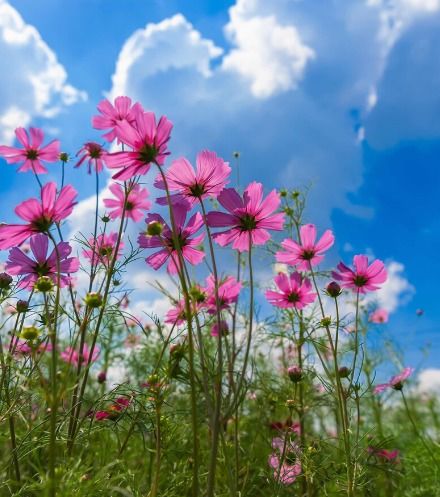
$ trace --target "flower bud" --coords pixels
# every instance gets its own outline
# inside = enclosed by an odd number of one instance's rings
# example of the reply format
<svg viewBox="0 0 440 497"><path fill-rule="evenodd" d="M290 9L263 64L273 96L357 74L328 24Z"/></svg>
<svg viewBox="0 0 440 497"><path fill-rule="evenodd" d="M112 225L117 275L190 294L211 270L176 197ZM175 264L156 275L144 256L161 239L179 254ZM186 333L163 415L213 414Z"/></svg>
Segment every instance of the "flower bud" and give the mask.
<svg viewBox="0 0 440 497"><path fill-rule="evenodd" d="M233 157L235 158L239 158L240 156L240 152L238 151L234 151L233 153Z"/></svg>
<svg viewBox="0 0 440 497"><path fill-rule="evenodd" d="M149 236L159 236L162 234L163 228L163 224L158 221L152 221L148 223L146 233Z"/></svg>
<svg viewBox="0 0 440 497"><path fill-rule="evenodd" d="M8 273L2 272L4 273L0 273L0 290L8 290L13 280L13 279Z"/></svg>
<svg viewBox="0 0 440 497"><path fill-rule="evenodd" d="M34 326L24 326L21 333L21 337L26 340L35 340L39 335L39 329Z"/></svg>
<svg viewBox="0 0 440 497"><path fill-rule="evenodd" d="M59 159L60 161L65 163L69 161L69 157L68 153L65 152L61 152L59 156Z"/></svg>
<svg viewBox="0 0 440 497"><path fill-rule="evenodd" d="M339 376L342 378L348 378L351 372L351 370L347 367L345 366L341 366L338 371Z"/></svg>
<svg viewBox="0 0 440 497"><path fill-rule="evenodd" d="M287 400L286 401L286 407L290 409L293 409L294 408L296 403L295 404L295 400L289 399Z"/></svg>
<svg viewBox="0 0 440 497"><path fill-rule="evenodd" d="M85 304L89 307L92 308L97 308L101 306L103 302L101 294L100 294L96 292L89 292L84 299Z"/></svg>
<svg viewBox="0 0 440 497"><path fill-rule="evenodd" d="M297 383L301 381L303 377L303 373L301 368L300 367L295 365L296 366L290 366L287 370L288 375L291 381L295 383Z"/></svg>
<svg viewBox="0 0 440 497"><path fill-rule="evenodd" d="M105 382L107 378L106 373L105 371L102 371L98 374L97 379L98 383L101 384L105 383Z"/></svg>
<svg viewBox="0 0 440 497"><path fill-rule="evenodd" d="M195 285L194 285L190 288L189 292L193 300L197 303L201 303L205 301L206 296L199 286Z"/></svg>
<svg viewBox="0 0 440 497"><path fill-rule="evenodd" d="M326 288L328 295L329 295L334 298L338 297L341 293L341 288L339 284L337 282L333 281L332 282L328 284Z"/></svg>
<svg viewBox="0 0 440 497"><path fill-rule="evenodd" d="M28 303L27 301L23 300L18 300L16 304L16 309L18 313L22 313L27 312L28 308L29 308Z"/></svg>
<svg viewBox="0 0 440 497"><path fill-rule="evenodd" d="M101 219L103 223L107 223L111 221L111 218L109 216L105 215L101 217Z"/></svg>
<svg viewBox="0 0 440 497"><path fill-rule="evenodd" d="M328 316L321 319L321 326L327 328L325 327L329 327L331 324L331 317L328 317Z"/></svg>
<svg viewBox="0 0 440 497"><path fill-rule="evenodd" d="M52 290L54 285L53 282L50 277L46 276L43 276L39 277L35 284L36 291L37 290L41 292L44 293L48 292Z"/></svg>

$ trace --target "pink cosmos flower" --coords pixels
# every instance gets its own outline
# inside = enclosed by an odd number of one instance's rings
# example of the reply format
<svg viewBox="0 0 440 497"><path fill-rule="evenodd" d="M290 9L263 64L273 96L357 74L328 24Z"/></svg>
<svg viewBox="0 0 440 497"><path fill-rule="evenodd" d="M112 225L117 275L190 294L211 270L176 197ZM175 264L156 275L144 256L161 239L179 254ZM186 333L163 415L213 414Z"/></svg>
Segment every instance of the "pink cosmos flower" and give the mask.
<svg viewBox="0 0 440 497"><path fill-rule="evenodd" d="M92 357L90 354L90 350L86 343L85 345L84 343L83 352L80 358L79 350L76 350L69 346L65 350L60 353L60 357L63 361L71 364L77 366L80 360L82 365L86 365L91 357L91 362L95 362L99 356L99 348L95 346Z"/></svg>
<svg viewBox="0 0 440 497"><path fill-rule="evenodd" d="M387 272L383 262L379 260L374 260L369 266L368 261L368 257L365 255L355 255L353 260L354 270L346 266L344 263L340 262L337 267L338 271L332 271L332 277L341 282L341 287L350 288L355 291L364 294L370 291L374 291L379 289L381 284L385 282L387 278Z"/></svg>
<svg viewBox="0 0 440 497"><path fill-rule="evenodd" d="M370 322L377 324L387 323L389 318L389 314L387 310L383 309L378 309L376 310L370 314L369 319Z"/></svg>
<svg viewBox="0 0 440 497"><path fill-rule="evenodd" d="M274 469L274 479L285 485L289 485L293 484L302 471L301 463L298 458L299 448L293 443L289 441L285 443L283 438L277 437L272 440L272 447L274 451L270 456L268 460L269 466Z"/></svg>
<svg viewBox="0 0 440 497"><path fill-rule="evenodd" d="M235 189L231 188L224 189L218 196L218 202L230 213L216 212L211 212L206 216L210 227L231 227L226 231L214 234L213 237L220 246L225 246L232 243L232 248L241 252L249 250L250 244L261 245L267 242L270 238L269 230L282 231L284 219L284 213L274 213L280 204L280 197L274 189L263 201L263 187L261 183L253 182L245 190L242 199Z"/></svg>
<svg viewBox="0 0 440 497"><path fill-rule="evenodd" d="M70 274L79 270L79 258L69 257L72 249L68 242L61 242L57 244L57 250L54 248L48 257L47 255L49 242L48 237L42 234L37 234L30 238L30 245L34 258L31 258L18 248L14 247L10 250L7 262L7 268L10 274L24 276L19 282L18 287L31 290L38 278L42 276L48 276L56 285L58 280L57 273L57 252L58 251L60 267L60 286L63 287L69 284L70 280Z"/></svg>
<svg viewBox="0 0 440 497"><path fill-rule="evenodd" d="M95 129L106 130L111 130L102 136L109 142L111 142L116 138L118 138L117 127L121 122L127 122L130 124L134 124L135 120L135 109L143 110L139 103L132 104L131 98L124 96L118 96L114 101L114 106L107 99L103 100L98 104L97 108L101 115L94 116L92 119L92 125Z"/></svg>
<svg viewBox="0 0 440 497"><path fill-rule="evenodd" d="M235 277L229 276L218 283L218 291L219 307L221 311L229 308L231 304L237 302L242 286L243 285L234 278ZM213 274L207 277L205 291L208 297L205 299L205 303L208 313L215 314L217 309L215 290L215 280Z"/></svg>
<svg viewBox="0 0 440 497"><path fill-rule="evenodd" d="M185 324L186 320L185 299L180 299L175 305L175 306L168 310L165 317L165 322L169 324L176 325L180 325Z"/></svg>
<svg viewBox="0 0 440 497"><path fill-rule="evenodd" d="M221 331L222 336L227 335L229 330L229 328L227 322L223 320L221 320L220 324L220 328L217 322L214 323L211 328L211 332L210 333L212 337L218 337L219 335L219 328Z"/></svg>
<svg viewBox="0 0 440 497"><path fill-rule="evenodd" d="M83 250L83 255L90 260L91 264L95 266L96 264L100 263L108 267L114 255L114 254L118 237L118 233L112 232L108 234L101 234L94 239L93 237L89 238L88 243L90 248ZM124 243L121 241L118 249L117 260L120 256L124 247Z"/></svg>
<svg viewBox="0 0 440 497"><path fill-rule="evenodd" d="M402 390L404 382L411 376L415 369L406 366L402 372L397 375L393 376L388 383L380 384L375 387L373 391L376 394L381 393L387 389L392 388L396 390Z"/></svg>
<svg viewBox="0 0 440 497"><path fill-rule="evenodd" d="M107 410L99 411L95 412L95 420L101 421L107 419L115 420L115 419L119 418L123 411L124 411L130 406L131 402L129 398L123 397L118 397L115 401Z"/></svg>
<svg viewBox="0 0 440 497"><path fill-rule="evenodd" d="M149 170L152 163L159 165L163 165L165 158L169 153L167 150L167 143L170 138L172 124L166 117L162 116L157 124L154 113L150 112L145 112L139 108L134 109L135 120L132 125L126 121L119 122L117 126L117 135L120 140L132 148L132 151L126 152L125 151L109 154L107 158L107 164L110 169L120 169L113 177L113 179L126 180L132 178L133 176L146 174Z"/></svg>
<svg viewBox="0 0 440 497"><path fill-rule="evenodd" d="M16 224L0 225L0 249L6 249L19 245L31 236L37 233L47 233L52 225L61 221L70 215L76 202L75 201L77 194L76 190L70 185L63 187L57 197L57 188L55 182L48 182L41 190L41 201L35 198L29 199L19 204L15 209L15 213L21 218L28 222L24 225Z"/></svg>
<svg viewBox="0 0 440 497"><path fill-rule="evenodd" d="M144 234L140 234L138 238L139 245L143 248L160 248L162 249L146 258L146 262L157 271L169 258L167 269L170 274L176 274L180 265L177 248L170 228L159 214L148 214L146 218L146 223L157 222L161 223L163 227L162 235L156 236L151 236ZM203 220L200 213L194 214L185 225L187 214L187 206L178 202L173 207L173 211L176 228L178 230L177 239L183 258L192 265L200 264L205 256L204 251L195 248L201 244L204 238L204 234L198 236L194 238L189 238L200 230L203 225Z"/></svg>
<svg viewBox="0 0 440 497"><path fill-rule="evenodd" d="M316 238L317 234L315 225L311 224L307 224L300 227L300 235L301 243L299 244L295 241L291 239L285 239L281 245L287 252L280 251L276 253L276 260L279 262L293 265L297 265L298 269L306 271L310 269L310 265L315 266L323 260L324 254L334 243L334 236L331 230L326 230L317 243Z"/></svg>
<svg viewBox="0 0 440 497"><path fill-rule="evenodd" d="M140 221L143 216L143 211L150 209L152 203L148 200L149 194L147 188L141 188L139 184L130 185L127 200L124 189L121 184L114 183L109 188L110 190L116 198L104 199L105 208L114 209L109 212L109 217L112 219L121 218L125 207L125 216L136 222Z"/></svg>
<svg viewBox="0 0 440 497"><path fill-rule="evenodd" d="M88 169L88 173L91 174L92 164L94 167L96 172L98 173L102 171L104 167L108 153L100 144L93 142L86 142L76 155L80 157L78 161L75 166L77 168L81 166L87 160Z"/></svg>
<svg viewBox="0 0 440 497"><path fill-rule="evenodd" d="M59 140L54 140L45 146L41 146L44 139L44 132L40 129L31 127L28 134L26 129L20 127L15 130L16 139L23 145L23 149L4 145L0 147L0 155L9 163L20 163L19 172L33 171L37 174L46 173L48 172L43 162L54 163L59 159L60 149L60 144Z"/></svg>
<svg viewBox="0 0 440 497"><path fill-rule="evenodd" d="M397 463L399 462L399 451L398 449L390 450L384 449L380 449L373 447L368 447L367 450L368 453L375 456L388 462Z"/></svg>
<svg viewBox="0 0 440 497"><path fill-rule="evenodd" d="M280 308L292 308L301 309L315 300L317 295L312 290L312 286L310 282L307 278L303 278L299 273L295 272L289 276L283 273L278 274L274 279L274 281L280 291L267 290L265 293L266 299L273 305Z"/></svg>
<svg viewBox="0 0 440 497"><path fill-rule="evenodd" d="M170 191L175 193L172 197L174 201L185 199L192 205L199 199L203 199L209 196L213 197L217 197L229 181L228 180L231 170L227 162L225 162L213 152L209 151L202 151L197 155L196 162L196 172L188 160L181 158L174 161L166 173L167 184ZM160 175L155 182L155 186L161 189L165 189L165 185ZM166 205L168 200L165 196L157 200L159 204Z"/></svg>

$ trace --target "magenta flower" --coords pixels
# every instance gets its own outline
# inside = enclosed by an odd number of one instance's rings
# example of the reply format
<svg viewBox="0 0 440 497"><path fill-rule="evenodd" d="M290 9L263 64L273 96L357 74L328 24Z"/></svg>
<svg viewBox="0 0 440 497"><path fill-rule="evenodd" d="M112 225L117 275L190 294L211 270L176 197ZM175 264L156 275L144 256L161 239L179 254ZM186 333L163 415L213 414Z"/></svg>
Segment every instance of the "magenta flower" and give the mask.
<svg viewBox="0 0 440 497"><path fill-rule="evenodd" d="M213 235L213 237L220 246L225 246L232 243L232 248L241 252L249 250L250 245L261 245L267 242L270 238L269 230L282 231L284 219L284 213L274 213L280 204L280 197L274 189L263 201L263 188L261 183L253 182L245 190L242 199L235 189L231 188L224 189L218 196L218 201L230 213L216 212L211 212L206 216L210 227L230 227L230 229Z"/></svg>
<svg viewBox="0 0 440 497"><path fill-rule="evenodd" d="M90 350L86 343L85 345L84 343L83 352L80 356L79 350L74 349L70 346L60 353L60 357L63 361L71 364L77 366L80 361L83 366L87 364L90 359L92 363L95 362L99 356L99 348L95 346L92 357L90 354Z"/></svg>
<svg viewBox="0 0 440 497"><path fill-rule="evenodd" d="M185 323L186 319L185 301L186 300L182 299L176 303L175 306L168 310L165 317L165 323L176 325L181 325Z"/></svg>
<svg viewBox="0 0 440 497"><path fill-rule="evenodd" d="M223 280L218 282L218 302L220 310L224 310L229 308L231 304L237 302L242 286L243 285L234 278L235 277L229 276ZM207 283L205 289L207 296L204 303L207 308L207 312L211 314L215 314L217 309L215 291L215 280L213 275L209 275L206 281Z"/></svg>
<svg viewBox="0 0 440 497"><path fill-rule="evenodd" d="M383 448L381 449L373 447L368 447L367 452L372 455L384 460L388 462L397 463L399 462L399 449L389 450Z"/></svg>
<svg viewBox="0 0 440 497"><path fill-rule="evenodd" d="M229 330L228 324L225 320L221 320L220 323L220 328L217 322L214 323L211 328L211 332L210 333L212 337L218 337L219 335L219 329L221 332L222 336L227 335Z"/></svg>
<svg viewBox="0 0 440 497"><path fill-rule="evenodd" d="M107 419L114 420L120 417L121 414L129 407L131 403L130 399L123 397L118 397L115 401L107 410L103 411L97 411L95 414L95 420L101 421Z"/></svg>
<svg viewBox="0 0 440 497"><path fill-rule="evenodd" d="M387 389L392 388L396 390L402 390L405 381L411 376L414 371L414 368L406 367L402 372L397 375L393 376L388 383L380 384L375 387L373 391L376 394L381 393Z"/></svg>
<svg viewBox="0 0 440 497"><path fill-rule="evenodd" d="M146 262L157 271L169 258L167 269L170 274L176 274L180 266L178 252L172 232L170 228L159 214L148 214L146 218L146 223L158 222L164 227L161 235L157 235L150 236L146 234L140 234L138 240L139 245L143 248L160 248L162 249L146 258ZM178 203L173 205L173 211L175 224L178 231L177 238L177 242L182 253L183 258L192 265L200 264L205 256L204 252L196 247L201 244L204 238L204 234L198 236L194 238L189 238L200 230L203 225L203 220L200 213L194 214L185 225L187 214L187 205Z"/></svg>
<svg viewBox="0 0 440 497"><path fill-rule="evenodd" d="M266 298L268 302L277 307L286 309L289 308L301 309L314 301L317 295L312 290L312 286L310 282L307 278L303 278L299 273L295 272L289 276L283 273L278 274L274 279L274 281L280 291L267 290L265 293Z"/></svg>
<svg viewBox="0 0 440 497"><path fill-rule="evenodd" d="M202 151L197 155L196 162L196 172L188 160L181 158L174 161L166 173L167 184L170 192L176 192L172 196L173 200L178 201L183 199L188 200L192 206L197 200L205 198L209 196L213 197L217 197L229 181L228 180L231 170L227 162L225 162L213 152L209 151ZM155 182L155 186L161 189L165 189L165 185L160 175ZM165 196L157 200L159 204L166 205L168 200Z"/></svg>
<svg viewBox="0 0 440 497"><path fill-rule="evenodd" d="M370 315L368 319L371 322L377 324L387 323L389 318L389 314L387 310L383 309L378 309L373 312Z"/></svg>
<svg viewBox="0 0 440 497"><path fill-rule="evenodd" d="M296 444L289 441L285 443L283 438L277 437L272 440L272 447L274 451L270 456L268 460L269 466L274 469L274 479L285 485L289 485L293 484L302 471L301 463L299 459L298 460L299 449Z"/></svg>
<svg viewBox="0 0 440 497"><path fill-rule="evenodd" d="M365 255L355 255L353 260L354 270L351 269L341 262L337 266L338 271L332 271L332 277L341 282L341 287L349 288L362 294L380 289L380 284L385 282L387 278L387 272L383 262L379 260L374 260L369 266L368 261L368 257Z"/></svg>
<svg viewBox="0 0 440 497"><path fill-rule="evenodd" d="M134 124L135 120L135 109L143 110L139 103L132 104L131 98L124 96L118 96L114 101L114 106L106 99L102 100L98 105L97 108L101 115L94 116L92 119L92 125L95 129L106 130L111 130L102 136L109 142L111 142L116 138L118 138L117 125L123 122L127 122L130 124Z"/></svg>
<svg viewBox="0 0 440 497"><path fill-rule="evenodd" d="M279 262L293 265L297 265L298 269L306 271L310 269L310 266L315 266L323 260L324 254L334 243L334 236L331 230L326 230L317 243L316 238L317 234L315 225L311 224L307 224L300 227L300 244L291 239L284 240L281 245L287 252L280 251L276 253L276 260Z"/></svg>
<svg viewBox="0 0 440 497"><path fill-rule="evenodd" d="M15 213L28 223L24 225L16 224L0 225L0 249L7 249L19 245L31 236L37 233L47 233L52 225L60 222L70 215L76 202L75 201L77 194L76 190L70 185L64 186L57 197L57 188L55 182L48 182L41 190L41 201L35 198L28 199L20 204L15 208Z"/></svg>
<svg viewBox="0 0 440 497"><path fill-rule="evenodd" d="M33 171L37 174L46 173L48 172L43 162L53 163L59 159L60 149L60 144L59 140L54 140L45 146L41 146L44 139L44 132L40 129L31 127L29 130L30 137L26 129L20 127L15 130L16 139L23 145L23 149L4 145L0 147L0 155L9 163L20 163L19 172Z"/></svg>
<svg viewBox="0 0 440 497"><path fill-rule="evenodd" d="M154 113L150 112L145 112L138 108L134 109L135 119L133 125L126 121L121 121L117 126L117 135L120 140L132 148L132 151L124 152L116 152L107 156L107 166L111 169L120 169L113 177L113 179L126 180L132 178L133 176L146 174L149 170L152 163L159 165L163 165L165 158L169 153L167 150L167 143L170 138L172 124L166 117L162 116L157 124Z"/></svg>
<svg viewBox="0 0 440 497"><path fill-rule="evenodd" d="M55 249L47 256L49 241L48 237L42 234L37 234L30 238L30 245L34 258L30 257L17 247L13 247L10 251L6 266L10 274L23 276L17 285L21 288L28 289L32 289L38 278L42 276L47 276L57 285L57 254ZM70 274L79 270L79 260L74 257L68 257L72 250L68 242L61 242L56 245L60 260L60 286L63 287L69 284L70 280Z"/></svg>
<svg viewBox="0 0 440 497"><path fill-rule="evenodd" d="M150 209L152 203L148 200L149 194L147 188L142 188L137 184L129 186L129 192L127 198L124 189L121 184L114 183L109 188L115 198L104 199L105 208L114 209L109 212L109 217L112 219L121 218L125 207L125 216L136 222L141 220L143 216L143 211Z"/></svg>
<svg viewBox="0 0 440 497"><path fill-rule="evenodd" d="M95 266L100 263L108 267L114 255L118 236L114 231L108 234L101 234L94 239L93 237L89 238L88 243L90 248L83 251L83 255L90 260L91 264ZM121 256L122 251L124 247L124 243L121 241L118 248L117 259Z"/></svg>
<svg viewBox="0 0 440 497"><path fill-rule="evenodd" d="M74 167L79 168L86 160L88 167L88 173L91 174L92 164L94 167L96 172L98 173L102 171L106 162L106 158L108 157L108 153L100 144L93 142L86 142L76 155L81 157Z"/></svg>

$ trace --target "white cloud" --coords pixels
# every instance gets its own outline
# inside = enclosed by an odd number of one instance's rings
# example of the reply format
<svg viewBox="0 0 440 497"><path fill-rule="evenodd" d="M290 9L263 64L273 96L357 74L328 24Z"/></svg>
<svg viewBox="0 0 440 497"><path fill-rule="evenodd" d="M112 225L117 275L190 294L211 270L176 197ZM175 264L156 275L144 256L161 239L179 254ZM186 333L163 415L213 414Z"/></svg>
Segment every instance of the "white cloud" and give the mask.
<svg viewBox="0 0 440 497"><path fill-rule="evenodd" d="M207 78L211 73L210 65L211 60L221 55L223 51L210 40L202 38L201 34L188 22L181 13L166 19L157 24L151 23L144 28L136 31L127 39L122 48L117 61L115 73L112 77L113 85L111 96L131 94L130 82L134 80L140 83L144 79L157 73L173 69L194 68Z"/></svg>
<svg viewBox="0 0 440 497"><path fill-rule="evenodd" d="M0 90L0 142L10 144L13 140L13 131L17 125L28 125L34 117L52 117L60 111L62 107L86 99L86 94L67 83L67 74L65 69L58 61L54 52L45 42L35 27L25 23L19 13L5 0L0 0L0 73L2 77L2 82Z"/></svg>
<svg viewBox="0 0 440 497"><path fill-rule="evenodd" d="M418 390L422 393L434 393L438 395L440 394L440 369L434 368L429 368L421 371L418 376L417 383Z"/></svg>
<svg viewBox="0 0 440 497"><path fill-rule="evenodd" d="M230 20L225 29L226 34L235 46L224 58L222 64L223 70L236 72L250 82L253 95L258 98L267 98L274 94L295 88L303 76L304 71L308 62L315 57L315 51L304 43L296 27L291 24L286 25L280 24L278 20L274 15L264 16L258 14L258 3L254 0L240 0L229 10Z"/></svg>

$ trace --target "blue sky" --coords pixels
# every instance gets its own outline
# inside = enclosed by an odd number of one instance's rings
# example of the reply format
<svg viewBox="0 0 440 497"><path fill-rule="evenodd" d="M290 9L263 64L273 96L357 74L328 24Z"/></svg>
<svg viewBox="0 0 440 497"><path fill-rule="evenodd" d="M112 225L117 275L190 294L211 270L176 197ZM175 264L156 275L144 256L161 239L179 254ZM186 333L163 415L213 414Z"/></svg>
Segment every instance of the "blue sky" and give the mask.
<svg viewBox="0 0 440 497"><path fill-rule="evenodd" d="M440 221L438 216L440 131L440 61L437 54L440 41L440 0L271 0L204 1L200 0L94 0L58 1L0 0L0 137L3 142L10 140L12 128L20 124L42 126L48 135L59 136L66 151L75 152L84 141L100 137L90 127L90 117L103 94L126 93L158 113L166 114L176 125L170 147L174 155L185 154L192 160L199 149L210 148L229 159L233 150L241 150L241 181L259 180L268 188L312 185L307 221L317 223L321 230L331 226L337 237L337 245L331 256L332 263L342 257L349 262L354 253L370 253L394 265L393 283L382 297L393 313L387 330L404 344L409 362L418 364L423 355L418 350L427 342L432 343L433 351L423 366L439 367L438 325L440 316L436 293L439 275ZM1 161L0 218L10 220L14 203L35 193L32 177L14 174L14 168ZM85 199L91 195L94 187L83 170L67 173ZM424 317L416 318L415 309L424 308Z"/></svg>

